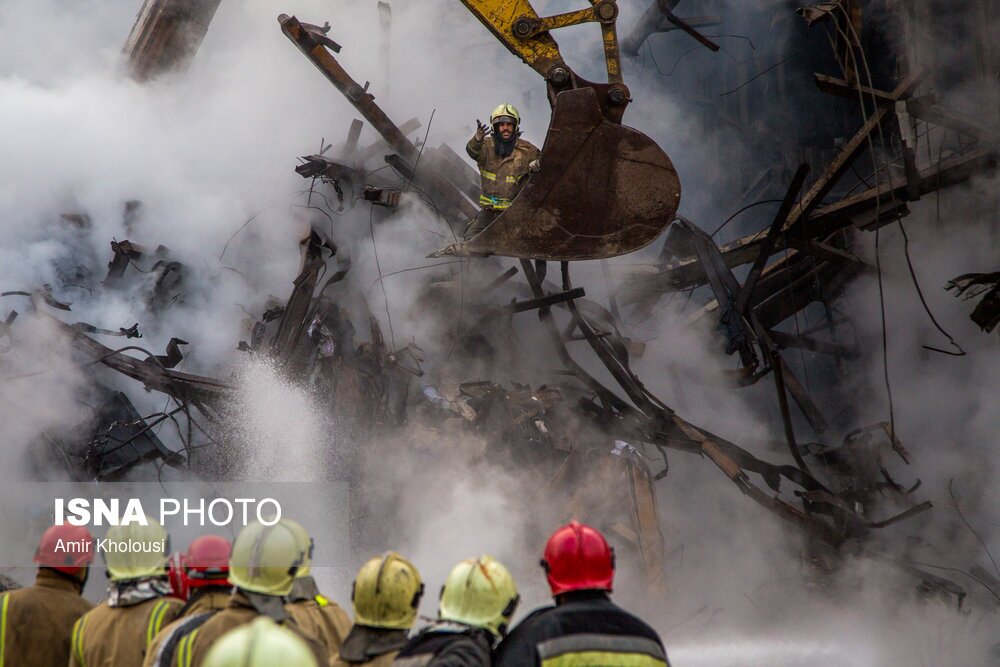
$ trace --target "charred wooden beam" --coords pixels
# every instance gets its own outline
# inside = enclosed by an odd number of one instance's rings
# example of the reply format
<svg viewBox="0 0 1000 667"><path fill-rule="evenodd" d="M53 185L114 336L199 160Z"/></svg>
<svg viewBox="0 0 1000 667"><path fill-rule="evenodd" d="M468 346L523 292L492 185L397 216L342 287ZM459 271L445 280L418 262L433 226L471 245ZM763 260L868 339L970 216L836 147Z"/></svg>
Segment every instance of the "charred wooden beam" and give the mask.
<svg viewBox="0 0 1000 667"><path fill-rule="evenodd" d="M378 140L359 151L356 160L357 164L362 165L379 155L383 156L387 153L393 150L384 140ZM412 118L398 127L403 136L407 136L421 127L422 123L418 118Z"/></svg>
<svg viewBox="0 0 1000 667"><path fill-rule="evenodd" d="M961 113L938 104L925 102L909 104L909 113L915 117L937 125L955 130L980 141L987 146L1000 146L1000 128L977 117Z"/></svg>
<svg viewBox="0 0 1000 667"><path fill-rule="evenodd" d="M488 284L483 291L486 293L491 292L501 286L518 273L518 269L515 267L510 267L509 269Z"/></svg>
<svg viewBox="0 0 1000 667"><path fill-rule="evenodd" d="M538 309L547 308L551 306L584 297L586 291L582 288L575 288L570 290L556 294L548 295L526 301L516 302L503 307L499 310L503 314L513 314Z"/></svg>
<svg viewBox="0 0 1000 667"><path fill-rule="evenodd" d="M363 126L363 122L359 119L353 119L344 145L342 149L342 154L345 159L351 159L357 149L358 143Z"/></svg>
<svg viewBox="0 0 1000 667"><path fill-rule="evenodd" d="M374 101L374 96L370 93L347 73L330 51L330 43L324 32L320 32L301 22L296 17L283 14L278 17L282 31L299 49L348 100L379 133L404 162L414 167L409 178L426 187L431 197L437 200L440 208L455 212L446 218L454 225L474 217L479 209L454 185L431 168L425 169L418 174L412 173L419 167L420 151Z"/></svg>
<svg viewBox="0 0 1000 667"><path fill-rule="evenodd" d="M231 399L234 391L232 387L217 379L164 368L155 355L149 355L145 360L127 355L124 350L113 350L55 318L47 315L58 329L67 336L78 350L102 364L140 382L149 389L159 391L174 397L180 401L197 401L212 405L219 401Z"/></svg>
<svg viewBox="0 0 1000 667"><path fill-rule="evenodd" d="M817 208L806 220L805 228L811 238L819 238L856 223L865 228L875 224L880 226L897 219L900 208L905 201L908 184L905 179L895 178L890 181L830 204ZM920 195L925 195L969 180L974 174L996 169L999 156L992 150L980 149L952 156L921 171L919 186ZM634 303L651 291L661 292L698 286L706 282L705 271L697 257L691 256L675 260L658 267L637 270L633 273L637 280L644 280L644 284L628 291L621 300L626 303ZM763 240L761 233L753 233L719 247L727 266L734 267L753 261ZM779 238L774 250L779 251L786 249L789 238L802 237L801 230L793 234L787 230L784 238ZM867 220L875 211L879 212L878 220Z"/></svg>
<svg viewBox="0 0 1000 667"><path fill-rule="evenodd" d="M321 271L326 263L322 255L323 243L319 236L314 232L300 242L306 248L300 273L294 282L294 288L281 317L278 329L270 344L271 353L280 360L289 361L308 324L307 317L310 310L313 296Z"/></svg>
<svg viewBox="0 0 1000 667"><path fill-rule="evenodd" d="M123 53L131 76L141 82L172 70L183 70L190 64L202 42L221 0L145 0L123 49Z"/></svg>
<svg viewBox="0 0 1000 667"><path fill-rule="evenodd" d="M863 99L867 102L873 99L878 105L889 107L894 106L897 100L893 98L892 93L861 85L857 82L851 83L843 79L818 73L814 73L814 79L817 87L821 92L856 101Z"/></svg>

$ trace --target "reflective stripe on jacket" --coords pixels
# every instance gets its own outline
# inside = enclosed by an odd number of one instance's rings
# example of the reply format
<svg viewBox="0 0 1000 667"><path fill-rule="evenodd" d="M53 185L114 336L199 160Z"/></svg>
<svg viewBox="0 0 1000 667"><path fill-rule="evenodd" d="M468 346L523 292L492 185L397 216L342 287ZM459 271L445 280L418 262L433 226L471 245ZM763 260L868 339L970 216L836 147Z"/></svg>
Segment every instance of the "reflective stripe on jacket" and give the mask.
<svg viewBox="0 0 1000 667"><path fill-rule="evenodd" d="M492 137L479 141L474 137L467 143L466 150L470 157L476 161L480 171L482 184L482 195L479 202L482 207L487 208L505 209L521 190L526 182L529 171L529 164L540 157L539 149L523 139L518 139L512 152L508 157L501 158L495 153Z"/></svg>
<svg viewBox="0 0 1000 667"><path fill-rule="evenodd" d="M614 604L605 591L571 591L560 597L556 606L536 610L511 630L498 647L493 660L494 667L557 667L611 665L620 665L628 667L667 667L669 662L660 637L648 624Z"/></svg>
<svg viewBox="0 0 1000 667"><path fill-rule="evenodd" d="M173 621L183 604L180 599L160 597L148 600L127 607L110 607L105 603L91 610L79 619L73 629L71 667L137 667L142 664L146 653L154 638L164 626Z"/></svg>
<svg viewBox="0 0 1000 667"><path fill-rule="evenodd" d="M614 665L622 667L666 667L668 663L664 650L658 643L648 638L597 634L578 634L542 641L537 648L540 662L543 667L597 667L605 665Z"/></svg>
<svg viewBox="0 0 1000 667"><path fill-rule="evenodd" d="M179 641L206 620L210 614L227 606L231 593L229 588L212 588L199 589L179 611L176 619L162 628L148 648L143 667L172 667L172 658L175 654ZM196 623L191 624L192 619L199 619Z"/></svg>
<svg viewBox="0 0 1000 667"><path fill-rule="evenodd" d="M198 628L181 639L174 653L175 659L174 665L178 667L200 667L213 643L226 632L249 623L256 619L260 614L245 594L238 590L231 596L225 609L214 613ZM326 665L329 660L325 647L318 638L302 629L289 614L283 625L297 634L306 642L319 664Z"/></svg>

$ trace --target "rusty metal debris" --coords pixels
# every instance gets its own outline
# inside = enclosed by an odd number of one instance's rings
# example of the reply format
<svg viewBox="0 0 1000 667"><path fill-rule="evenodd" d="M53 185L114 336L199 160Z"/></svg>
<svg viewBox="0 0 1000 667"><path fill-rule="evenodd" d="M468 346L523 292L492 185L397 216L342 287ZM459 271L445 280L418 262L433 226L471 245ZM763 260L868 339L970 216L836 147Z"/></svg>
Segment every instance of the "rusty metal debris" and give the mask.
<svg viewBox="0 0 1000 667"><path fill-rule="evenodd" d="M37 457L51 456L65 463L68 472L79 480L115 481L137 466L159 459L172 466L179 467L186 462L185 456L167 448L156 434L155 426L171 418L167 413L143 417L123 392L100 388L94 395L100 402L85 420L65 432L49 431L43 434L32 450Z"/></svg>
<svg viewBox="0 0 1000 667"><path fill-rule="evenodd" d="M986 332L992 332L1000 322L1000 272L994 273L973 273L960 275L948 283L947 289L954 291L956 295L968 300L983 296L969 317Z"/></svg>

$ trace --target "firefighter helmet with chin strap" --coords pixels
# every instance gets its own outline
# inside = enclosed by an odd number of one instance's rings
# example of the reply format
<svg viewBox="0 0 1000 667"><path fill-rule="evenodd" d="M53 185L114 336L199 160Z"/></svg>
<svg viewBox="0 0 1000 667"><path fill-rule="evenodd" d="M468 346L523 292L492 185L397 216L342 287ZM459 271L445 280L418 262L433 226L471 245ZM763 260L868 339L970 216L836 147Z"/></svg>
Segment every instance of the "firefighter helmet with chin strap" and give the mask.
<svg viewBox="0 0 1000 667"><path fill-rule="evenodd" d="M515 136L519 130L520 120L520 116L518 110L511 104L505 103L500 105L491 113L490 122L494 132L498 132L498 125L502 122L509 122L513 124Z"/></svg>
<svg viewBox="0 0 1000 667"><path fill-rule="evenodd" d="M602 534L596 528L574 521L554 531L547 543L541 563L546 572L548 582L553 596L579 590L600 590L609 592L612 590L615 571L615 561L614 552Z"/></svg>

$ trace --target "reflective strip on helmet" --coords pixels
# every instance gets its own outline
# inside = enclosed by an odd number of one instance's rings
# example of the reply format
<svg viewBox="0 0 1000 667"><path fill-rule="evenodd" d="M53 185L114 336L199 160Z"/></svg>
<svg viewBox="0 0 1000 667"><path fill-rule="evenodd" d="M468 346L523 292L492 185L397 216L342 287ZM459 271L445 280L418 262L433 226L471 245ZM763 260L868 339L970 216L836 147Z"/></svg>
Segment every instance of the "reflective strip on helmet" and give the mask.
<svg viewBox="0 0 1000 667"><path fill-rule="evenodd" d="M495 173L484 170L480 170L481 176L485 179L492 181L495 181L497 177Z"/></svg>
<svg viewBox="0 0 1000 667"><path fill-rule="evenodd" d="M319 607L325 607L329 605L329 600L322 595L318 594L314 598Z"/></svg>
<svg viewBox="0 0 1000 667"><path fill-rule="evenodd" d="M10 599L8 594L4 594L2 603L0 603L0 667L4 667L4 658L6 647L6 637L7 621L9 602Z"/></svg>
<svg viewBox="0 0 1000 667"><path fill-rule="evenodd" d="M190 667L192 663L192 656L194 641L201 628L194 630L183 638L178 645L176 653L177 657L176 663L177 667Z"/></svg>
<svg viewBox="0 0 1000 667"><path fill-rule="evenodd" d="M146 646L148 647L157 633L159 632L165 614L171 603L161 599L154 606L149 618L147 626Z"/></svg>
<svg viewBox="0 0 1000 667"><path fill-rule="evenodd" d="M83 632L87 617L83 615L74 625L71 644L71 649L76 659L76 663L81 667L87 667L83 655Z"/></svg>
<svg viewBox="0 0 1000 667"><path fill-rule="evenodd" d="M606 665L615 665L623 667L666 667L668 663L664 650L658 643L648 638L594 634L577 634L548 640L540 643L537 648L543 667L598 667Z"/></svg>
<svg viewBox="0 0 1000 667"><path fill-rule="evenodd" d="M512 200L484 195L480 195L479 202L480 206L484 208L489 208L499 210L504 210L510 207Z"/></svg>

